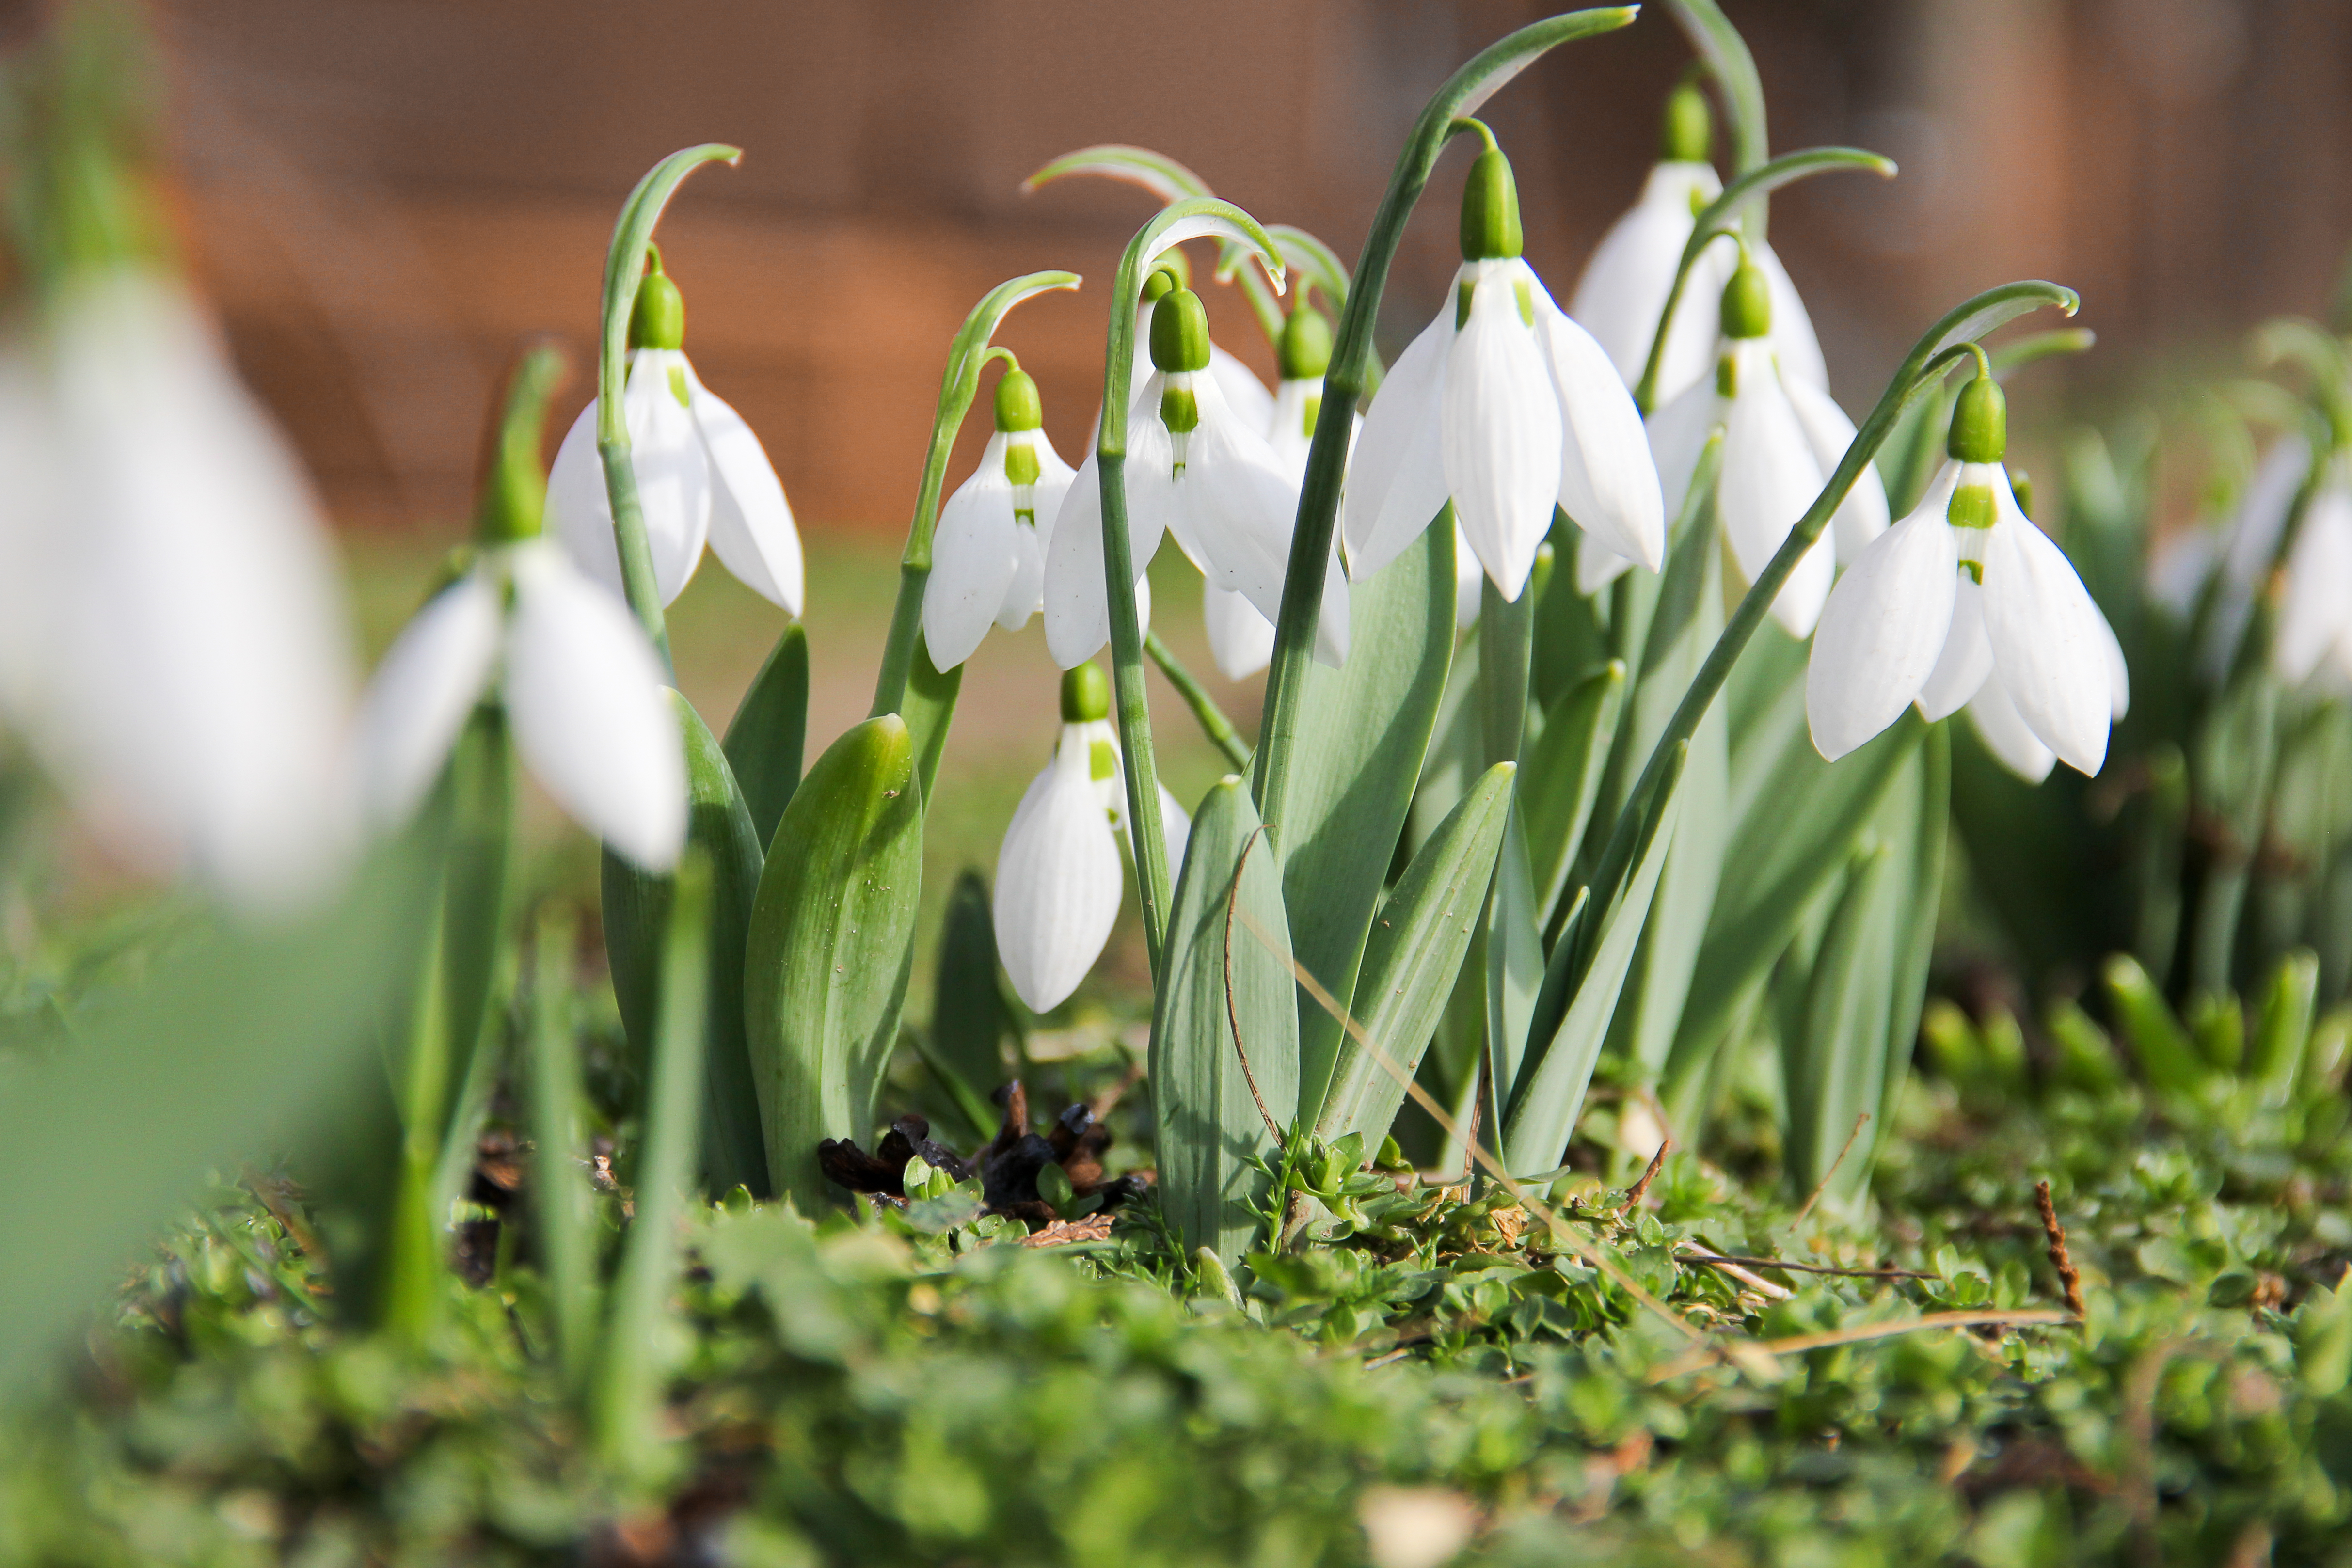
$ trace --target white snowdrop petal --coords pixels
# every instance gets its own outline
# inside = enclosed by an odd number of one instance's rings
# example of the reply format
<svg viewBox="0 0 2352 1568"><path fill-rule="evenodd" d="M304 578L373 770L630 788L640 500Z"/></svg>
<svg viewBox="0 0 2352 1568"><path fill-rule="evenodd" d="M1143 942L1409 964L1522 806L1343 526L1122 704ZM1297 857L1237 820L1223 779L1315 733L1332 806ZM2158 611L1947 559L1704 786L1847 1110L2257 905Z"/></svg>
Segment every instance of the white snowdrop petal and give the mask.
<svg viewBox="0 0 2352 1568"><path fill-rule="evenodd" d="M1937 664L1953 617L1958 553L1949 527L1938 511L1916 511L1869 549L1832 588L1814 634L1806 683L1806 708L1812 739L1823 757L1834 761L1893 725L1915 697Z"/></svg>
<svg viewBox="0 0 2352 1568"><path fill-rule="evenodd" d="M1783 377L1783 387L1825 480L1835 472L1856 436L1856 428L1826 390L1801 377ZM1839 562L1851 564L1888 528L1890 508L1884 485L1874 462L1866 465L1832 517L1830 525Z"/></svg>
<svg viewBox="0 0 2352 1568"><path fill-rule="evenodd" d="M2123 648L2111 624L2094 601L2093 608L2103 640L2103 649L2109 684L2111 719L2119 722L2128 714L2130 702L2129 667Z"/></svg>
<svg viewBox="0 0 2352 1568"><path fill-rule="evenodd" d="M2352 489L2330 483L2315 493L2308 506L2285 566L2284 590L2272 650L2273 668L2281 679L2293 685L2307 680L2352 623Z"/></svg>
<svg viewBox="0 0 2352 1568"><path fill-rule="evenodd" d="M1383 568L1427 528L1447 502L1439 427L1447 353L1453 340L1451 300L1414 340L1384 378L1368 410L1342 501L1342 525L1350 571L1360 580Z"/></svg>
<svg viewBox="0 0 2352 1568"><path fill-rule="evenodd" d="M1718 514L1736 564L1750 582L1759 577L1822 487L1822 472L1763 344L1748 341L1738 348L1738 392L1726 412L1724 445L1718 484ZM1827 530L1803 556L1771 606L1774 619L1792 635L1801 638L1811 633L1835 577L1834 544Z"/></svg>
<svg viewBox="0 0 2352 1568"><path fill-rule="evenodd" d="M2047 778L2058 756L2044 744L2021 716L1996 676L1987 681L1966 706L1969 719L1987 747L2006 768L2029 782L2037 783Z"/></svg>
<svg viewBox="0 0 2352 1568"><path fill-rule="evenodd" d="M1035 527L1016 521L1013 529L1014 569L995 615L996 624L1009 632L1019 632L1042 607L1045 567L1044 544Z"/></svg>
<svg viewBox="0 0 2352 1568"><path fill-rule="evenodd" d="M518 748L549 792L574 819L638 866L659 872L674 865L682 851L687 825L686 779L680 724L666 690L667 676L642 630L618 600L573 569L549 546L536 543L517 547L512 556L515 591L503 686Z"/></svg>
<svg viewBox="0 0 2352 1568"><path fill-rule="evenodd" d="M1940 656L1916 699L1922 716L1932 722L1948 717L1969 702L1992 675L1994 664L1991 644L1984 628L1981 591L1972 579L1958 579L1948 632Z"/></svg>
<svg viewBox="0 0 2352 1568"><path fill-rule="evenodd" d="M2149 596L2183 623L2191 618L2207 582L2219 563L2220 554L2213 529L2197 525L2170 533L2157 544L2148 559L2146 580Z"/></svg>
<svg viewBox="0 0 2352 1568"><path fill-rule="evenodd" d="M1244 595L1210 584L1204 586L1202 606L1204 629L1214 664L1225 678L1236 682L1268 667L1275 641L1275 627Z"/></svg>
<svg viewBox="0 0 2352 1568"><path fill-rule="evenodd" d="M1454 551L1456 622L1457 631L1475 624L1482 612L1484 573L1467 540L1454 525Z"/></svg>
<svg viewBox="0 0 2352 1568"><path fill-rule="evenodd" d="M657 591L664 605L675 601L693 574L709 532L713 485L709 455L691 407L692 383L684 355L677 350L634 350L624 396L624 415ZM565 437L551 485L549 513L557 536L578 567L619 596L624 587L601 457L596 449L596 405L593 401Z"/></svg>
<svg viewBox="0 0 2352 1568"><path fill-rule="evenodd" d="M1596 248L1572 296L1569 313L1594 337L1629 389L1640 380L1676 267L1694 225L1693 192L1704 203L1720 193L1720 183L1711 166L1694 161L1654 165L1635 204L1616 222ZM1661 393L1668 398L1704 372L1714 336L1711 319L1703 334L1696 329L1700 279L1687 285L1668 344L1660 382Z"/></svg>
<svg viewBox="0 0 2352 1568"><path fill-rule="evenodd" d="M1640 413L1600 346L1584 329L1562 314L1537 284L1533 291L1538 331L1564 421L1562 460L1557 497L1561 510L1590 533L1599 536L1612 550L1656 571L1663 563L1665 530L1662 489Z"/></svg>
<svg viewBox="0 0 2352 1568"><path fill-rule="evenodd" d="M386 826L404 821L416 810L439 772L492 674L504 625L499 588L478 570L460 579L434 598L410 622L385 654L362 703L355 735L356 760L362 803L371 820Z"/></svg>
<svg viewBox="0 0 2352 1568"><path fill-rule="evenodd" d="M1320 379L1285 379L1277 388L1268 423L1264 432L1268 444L1294 485L1302 485L1312 442L1312 424L1307 414L1311 404L1318 407L1322 385Z"/></svg>
<svg viewBox="0 0 2352 1568"><path fill-rule="evenodd" d="M1091 453L1081 465L1052 527L1046 548L1041 603L1049 651L1058 666L1067 670L1093 656L1108 640L1108 618L1104 581L1097 458Z"/></svg>
<svg viewBox="0 0 2352 1568"><path fill-rule="evenodd" d="M1213 341L1208 372L1235 415L1251 432L1265 433L1274 421L1275 396L1245 364ZM1148 358L1148 344L1139 345L1139 352Z"/></svg>
<svg viewBox="0 0 2352 1568"><path fill-rule="evenodd" d="M1041 549L1076 478L1076 472L1058 454L1042 429L1029 434L1030 446L1039 465L1039 476L1032 490L1035 516L1034 524Z"/></svg>
<svg viewBox="0 0 2352 1568"><path fill-rule="evenodd" d="M1769 243L1752 245L1749 254L1767 279L1771 299L1772 329L1767 340L1784 375L1825 390L1828 384L1825 363L1812 323L1796 287Z"/></svg>
<svg viewBox="0 0 2352 1568"><path fill-rule="evenodd" d="M802 544L781 482L757 435L732 407L702 386L689 366L685 367L692 400L691 413L700 431L713 478L708 543L732 575L791 615L798 616L803 609L804 571Z"/></svg>
<svg viewBox="0 0 2352 1568"><path fill-rule="evenodd" d="M1190 436L1187 465L1174 484L1170 529L1196 541L1195 559L1217 585L1244 594L1268 621L1278 618L1299 489L1261 435L1242 424L1213 382L1197 386L1200 423Z"/></svg>
<svg viewBox="0 0 2352 1568"><path fill-rule="evenodd" d="M1559 400L1534 329L1522 317L1516 273L1491 264L1476 264L1470 312L1449 349L1439 422L1444 470L1460 528L1506 599L1516 600L1524 586L1537 549L1548 533L1559 488L1563 436Z"/></svg>
<svg viewBox="0 0 2352 1568"><path fill-rule="evenodd" d="M1633 568L1633 563L1587 534L1579 538L1576 548L1575 576L1576 590L1580 595L1591 596Z"/></svg>
<svg viewBox="0 0 2352 1568"><path fill-rule="evenodd" d="M1707 441L1723 421L1725 409L1710 378L1696 382L1669 402L1664 402L1645 422L1644 434L1661 488L1662 516L1669 526L1683 514L1696 465Z"/></svg>
<svg viewBox="0 0 2352 1568"><path fill-rule="evenodd" d="M2105 755L2112 709L2105 642L2096 610L2074 570L2056 544L2018 511L2006 484L1994 486L1997 521L1985 538L1983 608L2000 683L2022 720L2060 758L2087 776L2096 775Z"/></svg>
<svg viewBox="0 0 2352 1568"><path fill-rule="evenodd" d="M1158 789L1163 834L1168 862L1172 871L1181 871L1189 843L1190 818L1174 795L1162 783Z"/></svg>
<svg viewBox="0 0 2352 1568"><path fill-rule="evenodd" d="M1122 891L1122 872L1117 841L1088 774L1085 747L1065 746L1031 784L1017 808L999 851L992 904L993 921L1000 956L1016 992L1034 1011L1046 1012L1068 998L1100 956L1115 925Z"/></svg>
<svg viewBox="0 0 2352 1568"><path fill-rule="evenodd" d="M1013 488L1005 477L1003 455L1003 436L1000 434L985 447L978 468L940 508L934 534L932 570L925 588L922 615L924 640L933 665L940 671L959 666L977 650L988 628L1004 609L1020 567L1020 546L1013 508Z"/></svg>

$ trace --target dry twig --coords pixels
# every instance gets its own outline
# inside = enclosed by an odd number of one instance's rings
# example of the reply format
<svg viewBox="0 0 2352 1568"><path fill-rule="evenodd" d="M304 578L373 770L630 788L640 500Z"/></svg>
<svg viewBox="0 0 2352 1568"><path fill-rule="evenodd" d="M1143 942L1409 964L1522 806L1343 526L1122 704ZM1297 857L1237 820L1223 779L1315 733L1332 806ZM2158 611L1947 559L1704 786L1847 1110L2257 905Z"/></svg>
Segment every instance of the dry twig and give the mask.
<svg viewBox="0 0 2352 1568"><path fill-rule="evenodd" d="M1853 1148L1864 1126L1870 1120L1871 1113L1864 1111L1858 1113L1854 1124L1838 1155L1815 1186L1791 1221L1791 1228L1801 1226L1824 1194L1829 1184Z"/></svg>
<svg viewBox="0 0 2352 1568"><path fill-rule="evenodd" d="M2049 1259L2061 1281L2064 1301L2069 1311L2077 1318L2086 1316L2086 1309L2080 1287L2080 1277L2069 1253L2064 1228L2057 1218L2049 1182L2044 1180L2036 1183L2036 1202L2046 1239Z"/></svg>

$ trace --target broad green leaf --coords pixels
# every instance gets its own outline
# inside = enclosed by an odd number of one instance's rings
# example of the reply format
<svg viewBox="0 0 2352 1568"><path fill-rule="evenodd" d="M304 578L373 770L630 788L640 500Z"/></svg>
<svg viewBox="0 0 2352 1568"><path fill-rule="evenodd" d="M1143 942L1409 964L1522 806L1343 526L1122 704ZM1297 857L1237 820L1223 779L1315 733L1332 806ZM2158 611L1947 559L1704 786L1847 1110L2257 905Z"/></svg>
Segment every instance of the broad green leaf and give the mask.
<svg viewBox="0 0 2352 1568"><path fill-rule="evenodd" d="M1530 1173L1556 1167L1574 1127L1671 845L1686 747L1677 747L1667 763L1636 841L1635 863L1614 906L1599 914L1587 906L1572 916L1559 942L1578 942L1592 955L1575 981L1559 1027L1538 1053L1532 1041L1520 1083L1511 1096L1502 1140L1507 1167L1516 1173ZM1578 927L1587 921L1595 922L1595 937L1588 944Z"/></svg>
<svg viewBox="0 0 2352 1568"><path fill-rule="evenodd" d="M1279 1145L1266 1121L1280 1121L1298 1099L1298 1023L1280 874L1244 782L1231 776L1212 787L1195 816L1173 902L1148 1061L1158 1128L1158 1193L1161 1210L1189 1249L1208 1246L1230 1267L1237 1264L1262 1228L1246 1205L1263 1200L1266 1179L1247 1163L1252 1156L1272 1159Z"/></svg>
<svg viewBox="0 0 2352 1568"><path fill-rule="evenodd" d="M961 664L943 673L934 668L921 635L918 631L908 685L900 710L913 736L921 792L926 802L930 799L955 708L963 669Z"/></svg>
<svg viewBox="0 0 2352 1568"><path fill-rule="evenodd" d="M281 926L215 931L161 963L141 992L79 1028L69 1049L11 1076L0 1104L0 1156L9 1178L0 1214L0 1387L36 1372L79 1314L98 1303L151 1230L189 1198L207 1166L258 1154L272 1144L324 1146L352 1135L345 1108L367 1094L383 1095L383 1064L373 1048L402 1006L417 972L436 846L414 835L370 862L341 901Z"/></svg>
<svg viewBox="0 0 2352 1568"><path fill-rule="evenodd" d="M567 1393L583 1396L593 1371L597 1332L596 1223L586 1170L585 1100L572 987L576 934L569 911L559 905L543 909L536 927L527 1101L532 1140L542 1164L530 1192L559 1362Z"/></svg>
<svg viewBox="0 0 2352 1568"><path fill-rule="evenodd" d="M2297 949L2280 961L2263 997L2248 1065L2249 1073L2261 1087L2265 1102L2276 1106L2292 1101L2315 1013L2320 962L2310 949Z"/></svg>
<svg viewBox="0 0 2352 1568"><path fill-rule="evenodd" d="M1553 549L1555 564L1548 585L1537 605L1530 680L1531 695L1536 706L1548 714L1566 692L1614 655L1609 641L1611 589L1588 596L1576 591L1575 555L1586 544L1582 531L1556 509L1549 539Z"/></svg>
<svg viewBox="0 0 2352 1568"><path fill-rule="evenodd" d="M1823 1183L1854 1132L1857 1113L1877 1111L1879 1075L1891 989L1885 934L1894 926L1889 845L1877 841L1854 854L1813 961L1798 1028L1783 1034L1783 1076L1786 1086L1786 1179L1791 1192L1802 1196Z"/></svg>
<svg viewBox="0 0 2352 1568"><path fill-rule="evenodd" d="M725 737L724 750L751 818L754 835L763 855L785 807L798 786L803 757L809 693L808 650L804 628L796 621L787 626L740 703Z"/></svg>
<svg viewBox="0 0 2352 1568"><path fill-rule="evenodd" d="M2161 1093L2193 1095L2212 1073L2172 1009L2144 970L2129 956L2117 955L2107 959L2102 977L2124 1034L2129 1041L2145 1080Z"/></svg>
<svg viewBox="0 0 2352 1568"><path fill-rule="evenodd" d="M1291 940L1298 963L1334 996L1350 995L1373 911L1395 853L1446 685L1454 639L1453 530L1433 527L1391 564L1351 589L1351 652L1340 670L1309 664L1297 747L1283 800L1269 804L1268 832L1276 838ZM1298 1108L1311 1118L1328 1083L1341 1030L1301 992Z"/></svg>
<svg viewBox="0 0 2352 1568"><path fill-rule="evenodd" d="M966 869L951 891L944 919L927 1048L937 1067L955 1076L945 1087L969 1122L1008 1074L1003 1046L1008 1037L1018 1038L1017 1026L1002 993L988 885L977 870ZM977 1124L968 1130L984 1138L994 1130L992 1119L981 1109Z"/></svg>
<svg viewBox="0 0 2352 1568"><path fill-rule="evenodd" d="M688 701L675 690L669 694L685 738L689 804L688 842L708 858L714 884L709 950L706 1063L701 1077L707 1100L702 1143L710 1190L722 1195L740 1184L762 1197L771 1193L757 1092L749 1051L744 1009L745 944L762 870L761 846L751 816L720 747ZM607 958L622 1020L643 1081L651 1082L651 1047L660 1003L656 976L674 886L673 877L647 873L607 849L602 860L603 921Z"/></svg>
<svg viewBox="0 0 2352 1568"><path fill-rule="evenodd" d="M921 806L913 737L905 721L893 713L865 721L845 733L820 757L781 819L753 906L745 962L747 1026L772 1186L810 1213L830 1201L815 1156L822 1139L870 1140L881 1073L895 1043L910 967L921 865Z"/></svg>
<svg viewBox="0 0 2352 1568"><path fill-rule="evenodd" d="M1528 753L1526 770L1517 790L1538 909L1549 913L1563 894L1601 788L1626 684L1626 666L1612 659L1566 689L1549 706L1540 737ZM1573 591L1556 578L1551 591Z"/></svg>
<svg viewBox="0 0 2352 1568"><path fill-rule="evenodd" d="M1328 1140L1360 1132L1371 1147L1386 1135L1439 1022L1471 942L1509 813L1515 767L1501 762L1486 771L1414 857L1374 922L1349 1010L1363 1032L1344 1037L1316 1132Z"/></svg>
<svg viewBox="0 0 2352 1568"><path fill-rule="evenodd" d="M1916 1050L1941 908L1950 834L1951 762L1948 727L1933 728L1919 750L1915 777L1917 808L1907 825L1908 838L1895 841L1905 903L1898 909L1893 989L1884 1051L1877 1115L1867 1137L1868 1154L1848 1189L1859 1193L1892 1131Z"/></svg>
<svg viewBox="0 0 2352 1568"><path fill-rule="evenodd" d="M1544 977L1546 956L1520 814L1515 806L1507 825L1487 899L1483 958L1486 970L1486 1038L1493 1093L1491 1109L1500 1106L1521 1075L1531 1016Z"/></svg>

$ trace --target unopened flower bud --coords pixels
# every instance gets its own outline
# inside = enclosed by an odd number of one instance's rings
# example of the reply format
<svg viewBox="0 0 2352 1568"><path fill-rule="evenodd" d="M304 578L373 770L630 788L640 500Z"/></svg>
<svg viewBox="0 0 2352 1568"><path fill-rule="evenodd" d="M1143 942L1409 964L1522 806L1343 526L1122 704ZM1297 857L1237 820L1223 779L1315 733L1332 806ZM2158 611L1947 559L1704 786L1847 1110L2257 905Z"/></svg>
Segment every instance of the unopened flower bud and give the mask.
<svg viewBox="0 0 2352 1568"><path fill-rule="evenodd" d="M1332 326L1320 311L1303 302L1286 318L1278 350L1280 376L1286 380L1320 379L1328 370L1333 350Z"/></svg>
<svg viewBox="0 0 2352 1568"><path fill-rule="evenodd" d="M1498 148L1490 147L1475 161L1464 191L1460 226L1460 248L1465 261L1516 258L1522 254L1524 239L1515 181L1507 160Z"/></svg>
<svg viewBox="0 0 2352 1568"><path fill-rule="evenodd" d="M1064 723L1076 724L1103 721L1109 715L1109 682L1099 665L1088 660L1064 673L1061 685L1061 711Z"/></svg>
<svg viewBox="0 0 2352 1568"><path fill-rule="evenodd" d="M1726 338L1754 339L1768 337L1771 331L1772 309L1769 286L1761 269L1744 255L1723 292L1720 304L1721 331Z"/></svg>
<svg viewBox="0 0 2352 1568"><path fill-rule="evenodd" d="M1177 288L1161 299L1154 312L1150 330L1150 352L1154 367L1164 372L1195 372L1207 369L1210 361L1210 342L1204 307L1196 293L1185 288Z"/></svg>
<svg viewBox="0 0 2352 1568"><path fill-rule="evenodd" d="M1705 94L1695 82L1686 81L1677 86L1666 98L1663 118L1660 150L1661 162L1705 162L1710 159L1712 138L1712 116Z"/></svg>
<svg viewBox="0 0 2352 1568"><path fill-rule="evenodd" d="M685 309L681 292L662 269L657 251L649 256L648 270L641 281L632 311L629 340L632 349L677 350L683 346Z"/></svg>
<svg viewBox="0 0 2352 1568"><path fill-rule="evenodd" d="M997 431L1009 433L1037 430L1042 426L1042 406L1036 384L1032 377L1016 366L1007 370L997 384L994 395L994 421Z"/></svg>
<svg viewBox="0 0 2352 1568"><path fill-rule="evenodd" d="M1979 373L1963 387L1956 402L1947 446L1951 458L1961 463L1998 464L2006 453L2006 399L1997 382L1988 374Z"/></svg>

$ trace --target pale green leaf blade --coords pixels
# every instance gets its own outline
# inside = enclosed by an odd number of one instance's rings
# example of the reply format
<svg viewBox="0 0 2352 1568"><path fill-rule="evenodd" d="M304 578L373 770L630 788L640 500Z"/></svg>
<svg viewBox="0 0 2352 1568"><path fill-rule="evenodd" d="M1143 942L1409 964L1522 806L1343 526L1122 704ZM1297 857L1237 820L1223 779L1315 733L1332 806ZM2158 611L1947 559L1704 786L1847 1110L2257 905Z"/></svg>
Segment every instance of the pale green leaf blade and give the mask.
<svg viewBox="0 0 2352 1568"><path fill-rule="evenodd" d="M1003 1042L1017 1031L1001 988L989 889L978 870L966 869L956 881L944 917L928 1046L937 1068L955 1076L943 1086L969 1121L987 1103L984 1097L1007 1079ZM984 1137L994 1130L992 1119L982 1113L971 1131Z"/></svg>
<svg viewBox="0 0 2352 1568"><path fill-rule="evenodd" d="M1541 734L1528 756L1526 773L1519 789L1519 805L1525 820L1530 865L1538 909L1549 911L1561 897L1601 789L1626 685L1626 667L1622 661L1611 660L1558 695L1549 707ZM1572 585L1554 581L1554 591L1572 591Z"/></svg>
<svg viewBox="0 0 2352 1568"><path fill-rule="evenodd" d="M961 664L946 672L938 671L929 657L927 648L919 631L901 712L914 738L919 783L923 800L930 799L957 702L963 668Z"/></svg>
<svg viewBox="0 0 2352 1568"><path fill-rule="evenodd" d="M1252 1155L1271 1159L1278 1145L1266 1119L1280 1121L1297 1099L1299 1030L1281 878L1244 780L1230 776L1211 788L1195 816L1174 896L1148 1063L1158 1124L1158 1191L1161 1210L1190 1249L1207 1246L1233 1267L1261 1230L1246 1204L1261 1200L1266 1179L1246 1163Z"/></svg>
<svg viewBox="0 0 2352 1568"><path fill-rule="evenodd" d="M1414 857L1378 916L1369 937L1350 1009L1363 1034L1344 1037L1317 1130L1326 1140L1360 1132L1370 1148L1386 1135L1442 1016L1471 942L1509 814L1515 767L1502 762L1483 775Z"/></svg>
<svg viewBox="0 0 2352 1568"><path fill-rule="evenodd" d="M796 621L787 626L740 703L725 736L724 749L751 817L755 837L763 853L776 825L798 785L803 758L809 692L808 648L804 628Z"/></svg>
<svg viewBox="0 0 2352 1568"><path fill-rule="evenodd" d="M1879 1070L1892 986L1887 966L1895 895L1891 847L1876 841L1853 856L1812 964L1799 1027L1783 1037L1783 1073L1786 1088L1784 1175L1790 1192L1801 1197L1823 1183L1843 1153L1849 1167L1853 1159L1846 1145L1859 1113L1877 1111Z"/></svg>
<svg viewBox="0 0 2352 1568"><path fill-rule="evenodd" d="M913 736L895 713L865 721L844 734L817 761L781 819L753 906L745 964L747 1025L772 1186L810 1213L828 1200L815 1150L821 1139L870 1139L880 1074L894 1046L910 968L921 863L921 806Z"/></svg>

